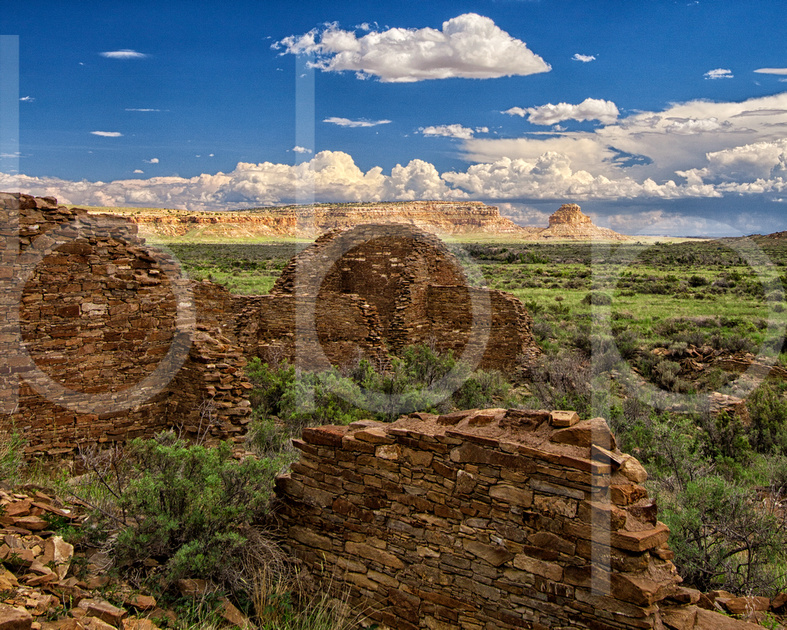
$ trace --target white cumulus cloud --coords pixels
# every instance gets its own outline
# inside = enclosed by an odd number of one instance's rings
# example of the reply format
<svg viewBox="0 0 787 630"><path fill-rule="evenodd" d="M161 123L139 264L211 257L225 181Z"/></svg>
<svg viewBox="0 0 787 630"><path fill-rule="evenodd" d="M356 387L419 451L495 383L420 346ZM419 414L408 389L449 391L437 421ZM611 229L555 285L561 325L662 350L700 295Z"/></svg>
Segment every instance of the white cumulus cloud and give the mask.
<svg viewBox="0 0 787 630"><path fill-rule="evenodd" d="M288 37L273 45L289 54L314 54L317 60L313 63L314 67L327 72L354 71L360 79L375 76L384 82L412 82L431 79L462 78L477 78L482 79L516 75L523 76L551 70L551 66L539 56L530 51L525 43L502 30L489 18L473 13L467 13L443 22L441 31L430 27L417 29L393 28L383 31L371 31L358 38L354 32L340 29L337 24L332 24L321 30L315 29L303 35Z"/></svg>
<svg viewBox="0 0 787 630"><path fill-rule="evenodd" d="M479 127L473 128L465 127L459 124L448 124L450 125L427 126L418 130L425 136L438 136L455 138L460 139L468 139L473 137L475 133L488 133L488 127Z"/></svg>
<svg viewBox="0 0 787 630"><path fill-rule="evenodd" d="M548 103L537 107L522 108L518 107L513 107L502 112L511 115L516 115L527 118L530 123L538 125L553 125L566 120L575 120L580 121L597 120L602 123L607 124L615 122L619 115L619 111L614 102L601 99L588 98L578 104L561 103L555 104Z"/></svg>
<svg viewBox="0 0 787 630"><path fill-rule="evenodd" d="M312 150L298 145L297 145L292 148L292 151L301 154L308 154L312 153Z"/></svg>
<svg viewBox="0 0 787 630"><path fill-rule="evenodd" d="M145 172L140 169L136 169L132 172L135 174L142 174Z"/></svg>
<svg viewBox="0 0 787 630"><path fill-rule="evenodd" d="M155 157L148 160L142 160L145 161L146 163L153 164L157 164L160 162L159 158L155 158Z"/></svg>
<svg viewBox="0 0 787 630"><path fill-rule="evenodd" d="M753 71L756 73L770 74L779 75L787 75L787 68L761 68Z"/></svg>
<svg viewBox="0 0 787 630"><path fill-rule="evenodd" d="M128 59L139 59L147 57L149 55L130 49L120 49L122 50L107 51L99 53L102 57L113 59L119 59L123 60Z"/></svg>
<svg viewBox="0 0 787 630"><path fill-rule="evenodd" d="M730 79L734 77L730 69L717 68L709 71L704 74L705 79L710 79L712 80L726 78L730 78Z"/></svg>
<svg viewBox="0 0 787 630"><path fill-rule="evenodd" d="M344 127L359 128L371 127L390 123L393 121L387 119L377 120L372 120L360 119L354 120L341 117L328 117L322 122L333 124Z"/></svg>
<svg viewBox="0 0 787 630"><path fill-rule="evenodd" d="M576 53L572 56L572 60L578 61L586 63L596 60L596 57L592 55L587 55Z"/></svg>
<svg viewBox="0 0 787 630"><path fill-rule="evenodd" d="M0 174L0 190L18 190L41 196L54 195L60 202L98 206L116 206L141 205L197 210L238 208L296 202L298 191L304 188L314 191L315 197L322 201L367 201L466 198L465 192L451 188L432 164L419 160L393 167L390 175L385 175L379 166L365 172L358 168L351 156L341 151L322 151L306 162L296 165L270 163L238 163L233 171L226 173L204 174L190 178L176 177L153 177L146 179L130 179L107 182L70 181L52 177Z"/></svg>
<svg viewBox="0 0 787 630"><path fill-rule="evenodd" d="M21 102L34 102L35 100L35 98L31 96L24 96L26 97L22 97L18 100Z"/></svg>
<svg viewBox="0 0 787 630"><path fill-rule="evenodd" d="M103 137L122 137L123 135L122 133L114 131L91 131L90 134Z"/></svg>

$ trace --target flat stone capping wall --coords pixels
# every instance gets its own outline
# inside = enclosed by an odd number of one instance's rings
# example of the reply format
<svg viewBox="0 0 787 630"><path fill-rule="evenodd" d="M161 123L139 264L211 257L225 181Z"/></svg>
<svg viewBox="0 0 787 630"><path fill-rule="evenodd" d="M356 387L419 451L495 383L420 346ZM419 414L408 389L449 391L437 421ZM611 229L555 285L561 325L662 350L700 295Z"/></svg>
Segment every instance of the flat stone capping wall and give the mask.
<svg viewBox="0 0 787 630"><path fill-rule="evenodd" d="M641 484L647 475L636 459L620 452L603 418L581 421L575 412L489 409L458 412L446 415L414 414L389 424L366 421L346 426L307 428L295 444L302 454L289 473L278 478L279 511L287 543L317 588L346 599L373 619L396 630L435 629L490 630L494 628L708 628L755 627L695 607L700 593L680 586L668 544L669 529L657 519L657 509Z"/></svg>

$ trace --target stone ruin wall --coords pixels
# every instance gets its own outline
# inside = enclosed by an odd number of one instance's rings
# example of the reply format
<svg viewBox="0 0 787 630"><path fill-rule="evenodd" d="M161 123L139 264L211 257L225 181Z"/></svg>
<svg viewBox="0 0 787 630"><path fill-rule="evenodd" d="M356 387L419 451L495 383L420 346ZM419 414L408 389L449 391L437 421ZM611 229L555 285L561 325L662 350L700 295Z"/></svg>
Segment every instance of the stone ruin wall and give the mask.
<svg viewBox="0 0 787 630"><path fill-rule="evenodd" d="M530 333L530 320L520 301L506 293L466 287L464 271L439 239L411 226L368 226L322 236L287 266L270 296L233 296L213 282L191 282L181 277L176 262L144 243L132 222L57 205L55 199L3 193L0 198L6 232L0 240L4 279L20 278L26 269L25 283L2 297L7 314L19 303L19 331L7 317L0 335L0 385L3 391L2 428L15 427L25 433L31 453L55 454L72 451L82 443L109 443L152 434L169 427L213 440L242 435L251 416L248 394L252 388L242 369L253 355L269 360L307 356L310 370L348 364L364 357L384 367L389 353L420 342L460 354L468 342L473 315L489 322L489 341L479 367L509 369L523 356L533 358L539 353ZM181 365L169 365L172 347L188 347ZM130 390L139 391L140 384L147 385L132 405L120 405ZM165 381L149 383L150 377L168 365ZM48 382L71 390L42 394ZM30 360L18 352L21 337ZM192 302L194 309L177 308Z"/></svg>
<svg viewBox="0 0 787 630"><path fill-rule="evenodd" d="M459 412L442 416L414 414L389 425L370 421L305 429L301 440L294 441L302 456L277 482L278 514L285 531L285 542L298 559L314 589L330 592L384 625L398 630L435 629L591 628L752 629L757 627L696 607L700 592L680 586L667 542L669 529L657 520L656 507L641 484L647 476L637 460L618 451L604 419L580 420L575 412L491 409Z"/></svg>
<svg viewBox="0 0 787 630"><path fill-rule="evenodd" d="M266 360L285 358L307 369L324 369L328 362L341 366L363 357L384 361L388 353L397 353L410 345L426 343L441 351L453 351L456 356L473 356L471 364L486 369L512 370L535 359L540 353L532 335L530 318L519 299L505 292L470 287L460 263L437 237L408 225L362 225L350 230L325 234L311 246L292 259L275 284L270 295L259 301L258 354ZM326 354L311 351L317 339L323 344ZM482 345L488 341L480 357L468 344ZM301 346L296 348L293 341L296 329ZM299 310L295 306L295 295L299 296Z"/></svg>
<svg viewBox="0 0 787 630"><path fill-rule="evenodd" d="M105 215L89 215L83 210L58 207L55 199L3 194L0 201L6 231L3 235L3 271L26 281L16 294L9 290L4 297L6 310L19 304L19 331L6 316L0 342L4 409L0 424L5 428L14 427L26 436L29 452L53 454L71 451L81 443L121 441L175 426L192 433L199 430L209 438L229 437L241 433L250 413L247 390L252 388L241 371L246 361L229 333L220 328L232 299L222 287L208 283L191 283L180 278L175 262L146 247L131 223ZM183 348L192 341L182 366L174 366L161 386L152 382L130 409L111 407L168 361L170 347ZM49 383L66 387L70 392L37 393ZM189 295L197 309L183 309L178 321L178 301L187 304ZM20 336L34 364L19 354ZM57 403L70 401L70 408Z"/></svg>

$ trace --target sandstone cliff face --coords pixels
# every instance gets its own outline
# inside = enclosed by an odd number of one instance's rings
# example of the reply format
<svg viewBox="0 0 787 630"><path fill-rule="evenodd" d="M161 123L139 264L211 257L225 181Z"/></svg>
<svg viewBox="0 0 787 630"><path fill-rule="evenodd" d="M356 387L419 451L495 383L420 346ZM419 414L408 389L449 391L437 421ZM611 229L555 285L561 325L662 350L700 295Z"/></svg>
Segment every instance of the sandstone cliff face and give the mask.
<svg viewBox="0 0 787 630"><path fill-rule="evenodd" d="M627 237L607 228L602 228L594 225L590 217L582 213L580 206L572 203L564 204L549 217L549 227L540 232L536 237L539 240L627 240Z"/></svg>
<svg viewBox="0 0 787 630"><path fill-rule="evenodd" d="M549 217L549 226L564 225L568 225L572 227L578 227L592 225L592 220L586 214L582 213L579 205L571 203L572 204L564 204L554 213Z"/></svg>
<svg viewBox="0 0 787 630"><path fill-rule="evenodd" d="M147 237L189 237L225 239L271 237L313 237L328 231L348 229L363 224L404 224L416 227L430 233L443 236L481 234L495 234L509 236L524 240L626 240L626 237L609 229L595 226L590 218L582 212L580 206L572 203L564 204L549 218L549 226L545 228L519 226L509 219L500 215L498 208L475 201L458 202L438 201L409 201L404 202L352 203L332 203L301 206L268 207L232 212L191 212L183 210L159 210L143 209L121 212L124 216L138 225L140 235Z"/></svg>
<svg viewBox="0 0 787 630"><path fill-rule="evenodd" d="M476 233L526 235L528 231L501 215L496 207L477 202L414 201L402 202L323 204L261 208L238 212L192 212L173 210L154 212L143 210L127 216L139 226L140 234L146 236L182 236L189 233L203 236L226 237L285 236L314 236L330 230L350 228L360 224L409 224L434 234L448 235Z"/></svg>

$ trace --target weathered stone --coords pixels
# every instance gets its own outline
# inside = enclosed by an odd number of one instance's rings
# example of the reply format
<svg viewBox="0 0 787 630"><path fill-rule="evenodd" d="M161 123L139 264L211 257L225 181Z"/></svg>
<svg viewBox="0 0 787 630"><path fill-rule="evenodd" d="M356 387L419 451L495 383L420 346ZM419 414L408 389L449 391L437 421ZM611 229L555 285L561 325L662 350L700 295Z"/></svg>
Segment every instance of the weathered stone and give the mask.
<svg viewBox="0 0 787 630"><path fill-rule="evenodd" d="M64 541L62 537L58 536L52 536L45 541L44 552L42 560L43 564L50 564L54 565L54 569L60 580L64 579L69 570L70 564L74 554L74 546Z"/></svg>
<svg viewBox="0 0 787 630"><path fill-rule="evenodd" d="M350 541L345 542L345 549L348 553L362 557L379 563L383 565L388 566L394 569L400 569L404 567L404 563L399 558L392 554L364 543L357 543Z"/></svg>
<svg viewBox="0 0 787 630"><path fill-rule="evenodd" d="M120 627L122 619L127 614L125 610L121 609L102 599L95 598L91 599L84 599L79 602L78 607L86 611L88 617L96 617L116 628Z"/></svg>
<svg viewBox="0 0 787 630"><path fill-rule="evenodd" d="M133 594L123 599L125 603L139 610L152 610L156 608L157 604L156 599L152 596L141 594Z"/></svg>
<svg viewBox="0 0 787 630"><path fill-rule="evenodd" d="M563 576L563 569L560 565L539 560L523 554L517 554L513 560L513 566L521 570L555 581L560 581Z"/></svg>
<svg viewBox="0 0 787 630"><path fill-rule="evenodd" d="M605 449L600 446L593 444L591 447L591 458L596 461L607 463L611 465L613 470L618 468L624 463L624 456Z"/></svg>
<svg viewBox="0 0 787 630"><path fill-rule="evenodd" d="M32 615L23 608L18 608L0 602L0 630L30 630L33 620Z"/></svg>
<svg viewBox="0 0 787 630"><path fill-rule="evenodd" d="M611 499L616 505L623 506L630 505L647 498L647 491L641 486L633 484L628 484L624 485L610 485Z"/></svg>
<svg viewBox="0 0 787 630"><path fill-rule="evenodd" d="M222 618L229 622L232 626L243 629L251 627L252 625L248 618L235 606L225 597L220 599L218 611Z"/></svg>
<svg viewBox="0 0 787 630"><path fill-rule="evenodd" d="M692 630L695 626L697 615L697 608L692 606L687 607L673 608L662 608L660 611L660 618L665 626L674 630Z"/></svg>
<svg viewBox="0 0 787 630"><path fill-rule="evenodd" d="M609 450L614 450L616 446L615 441L604 418L594 418L590 420L583 421L567 428L555 431L550 438L551 442L578 446L589 447L593 444L597 445Z"/></svg>
<svg viewBox="0 0 787 630"><path fill-rule="evenodd" d="M325 425L318 427L308 427L303 430L302 435L303 440L310 444L336 447L340 447L342 443L342 439L348 430L347 426Z"/></svg>
<svg viewBox="0 0 787 630"><path fill-rule="evenodd" d="M502 546L496 546L484 544L474 540L465 540L464 545L465 549L474 555L484 560L493 566L497 567L509 561L514 555Z"/></svg>
<svg viewBox="0 0 787 630"><path fill-rule="evenodd" d="M122 620L122 630L159 630L158 626L148 618L129 617Z"/></svg>
<svg viewBox="0 0 787 630"><path fill-rule="evenodd" d="M490 488L489 493L490 497L512 504L524 507L530 507L533 500L533 494L532 490L525 488L518 488L505 484L496 484Z"/></svg>
<svg viewBox="0 0 787 630"><path fill-rule="evenodd" d="M784 609L787 602L787 592L782 592L772 599L770 605L771 610L776 612L780 612Z"/></svg>
<svg viewBox="0 0 787 630"><path fill-rule="evenodd" d="M639 484L644 483L648 477L647 471L643 467L636 458L626 455L624 458L619 470L622 474L633 482Z"/></svg>
<svg viewBox="0 0 787 630"><path fill-rule="evenodd" d="M736 615L744 615L758 611L767 611L770 607L770 599L766 597L752 595L752 596L728 598L718 598L716 601L720 603L725 610L731 614Z"/></svg>
<svg viewBox="0 0 787 630"><path fill-rule="evenodd" d="M473 491L477 484L476 477L472 474L463 470L457 470L456 491L461 494L468 494Z"/></svg>
<svg viewBox="0 0 787 630"><path fill-rule="evenodd" d="M84 626L85 630L114 630L116 626L107 622L100 618L95 616L86 616L80 623Z"/></svg>
<svg viewBox="0 0 787 630"><path fill-rule="evenodd" d="M719 613L703 609L698 607L696 610L696 621L693 630L761 630L761 626L732 618Z"/></svg>
<svg viewBox="0 0 787 630"><path fill-rule="evenodd" d="M353 437L358 440L375 444L389 444L395 440L386 433L384 429L376 427L370 427L353 433Z"/></svg>
<svg viewBox="0 0 787 630"><path fill-rule="evenodd" d="M576 411L569 411L553 410L550 415L552 426L559 428L563 428L572 426L580 421L580 418Z"/></svg>

